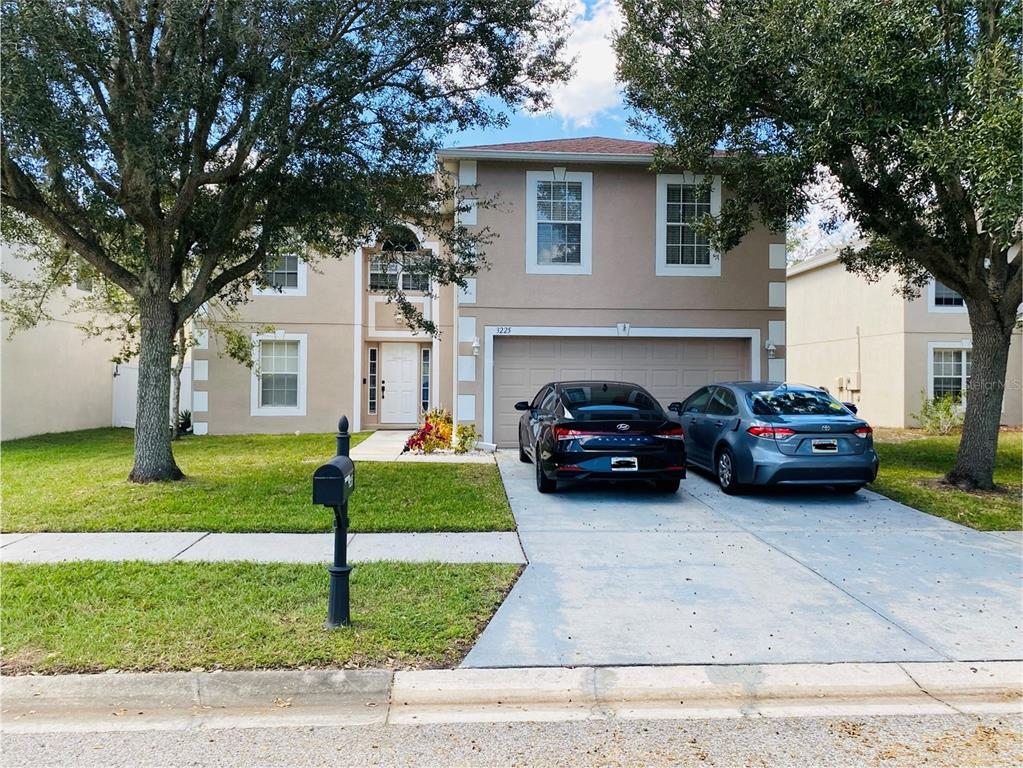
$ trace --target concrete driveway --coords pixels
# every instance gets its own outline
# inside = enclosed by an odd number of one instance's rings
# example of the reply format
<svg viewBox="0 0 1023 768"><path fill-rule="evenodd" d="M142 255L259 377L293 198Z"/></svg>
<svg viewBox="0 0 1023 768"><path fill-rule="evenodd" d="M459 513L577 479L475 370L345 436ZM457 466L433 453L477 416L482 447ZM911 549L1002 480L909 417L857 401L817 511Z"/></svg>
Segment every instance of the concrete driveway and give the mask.
<svg viewBox="0 0 1023 768"><path fill-rule="evenodd" d="M468 667L962 660L1023 660L1022 562L1020 537L978 532L917 511L865 490L849 498L824 491L779 491L728 498L709 480L691 471L680 492L669 497L639 485L583 485L543 497L534 489L533 466L519 463L514 452L501 452L497 460L530 564L462 665Z"/></svg>

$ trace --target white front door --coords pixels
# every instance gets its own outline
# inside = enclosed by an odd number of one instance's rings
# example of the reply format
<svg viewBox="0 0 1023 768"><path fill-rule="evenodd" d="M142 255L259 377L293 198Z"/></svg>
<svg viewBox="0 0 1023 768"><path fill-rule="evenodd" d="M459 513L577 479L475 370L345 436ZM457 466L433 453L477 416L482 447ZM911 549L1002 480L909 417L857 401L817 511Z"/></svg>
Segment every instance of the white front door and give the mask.
<svg viewBox="0 0 1023 768"><path fill-rule="evenodd" d="M418 345L414 343L387 343L381 345L382 357L381 396L381 423L414 423L418 421L417 391L420 377L418 362Z"/></svg>

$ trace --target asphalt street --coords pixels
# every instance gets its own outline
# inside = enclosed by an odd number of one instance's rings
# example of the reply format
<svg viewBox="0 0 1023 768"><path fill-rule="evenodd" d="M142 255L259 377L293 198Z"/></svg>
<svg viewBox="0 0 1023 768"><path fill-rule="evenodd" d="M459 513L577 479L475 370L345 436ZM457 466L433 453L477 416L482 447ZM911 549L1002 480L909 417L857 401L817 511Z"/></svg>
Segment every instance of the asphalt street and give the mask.
<svg viewBox="0 0 1023 768"><path fill-rule="evenodd" d="M943 768L1017 766L1023 763L1023 723L1018 717L935 716L686 720L585 721L486 724L462 723L431 726L380 725L343 728L277 728L24 735L5 734L1 747L4 768L41 768L52 766L151 768L169 766L200 766L211 768L279 766L562 766L680 766L829 768L836 766L882 766L886 768Z"/></svg>

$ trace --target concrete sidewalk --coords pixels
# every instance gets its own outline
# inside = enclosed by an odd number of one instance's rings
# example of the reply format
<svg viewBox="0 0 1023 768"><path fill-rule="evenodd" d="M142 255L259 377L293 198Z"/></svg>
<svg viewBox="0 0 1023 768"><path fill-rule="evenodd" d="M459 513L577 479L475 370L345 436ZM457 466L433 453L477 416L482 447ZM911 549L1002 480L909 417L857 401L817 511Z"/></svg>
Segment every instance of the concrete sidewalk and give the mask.
<svg viewBox="0 0 1023 768"><path fill-rule="evenodd" d="M333 534L155 532L151 533L56 533L0 534L0 562L36 563L93 560L117 561L136 560L155 562L178 561L232 561L326 563L332 559ZM475 562L526 563L515 532L465 532L461 533L358 533L348 535L349 562L384 561L470 563Z"/></svg>
<svg viewBox="0 0 1023 768"><path fill-rule="evenodd" d="M841 716L894 714L1019 713L1022 666L1019 662L828 664L449 670L337 670L146 673L3 677L2 728L5 733L29 733L288 726L599 720Z"/></svg>
<svg viewBox="0 0 1023 768"><path fill-rule="evenodd" d="M390 462L396 461L405 462L438 463L464 463L495 464L494 452L476 451L463 454L456 454L452 452L427 454L403 453L404 445L412 432L407 430L377 430L365 440L350 450L350 457L353 461Z"/></svg>

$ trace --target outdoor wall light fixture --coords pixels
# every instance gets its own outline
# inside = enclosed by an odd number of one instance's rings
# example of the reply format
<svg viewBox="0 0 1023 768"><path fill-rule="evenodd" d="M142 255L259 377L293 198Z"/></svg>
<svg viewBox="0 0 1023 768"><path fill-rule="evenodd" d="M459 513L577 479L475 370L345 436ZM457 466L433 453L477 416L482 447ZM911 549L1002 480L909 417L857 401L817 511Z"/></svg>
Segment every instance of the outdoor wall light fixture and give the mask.
<svg viewBox="0 0 1023 768"><path fill-rule="evenodd" d="M472 343L472 351L473 355L478 357L480 350L480 341L478 337L474 337Z"/></svg>
<svg viewBox="0 0 1023 768"><path fill-rule="evenodd" d="M776 346L772 340L768 339L765 342L764 347L768 354L769 359L775 359Z"/></svg>

